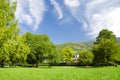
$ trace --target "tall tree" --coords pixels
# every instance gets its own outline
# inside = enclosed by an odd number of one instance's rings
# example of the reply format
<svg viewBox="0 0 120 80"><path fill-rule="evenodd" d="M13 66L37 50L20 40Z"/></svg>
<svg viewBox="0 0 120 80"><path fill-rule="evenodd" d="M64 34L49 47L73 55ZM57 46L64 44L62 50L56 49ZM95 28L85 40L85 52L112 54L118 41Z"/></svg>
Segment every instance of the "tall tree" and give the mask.
<svg viewBox="0 0 120 80"><path fill-rule="evenodd" d="M12 64L12 65L16 65L17 63L21 64L20 63L24 64L27 58L28 53L29 55L30 50L26 43L25 44L25 40L24 36L20 37L21 36L16 36L13 40L9 42L10 47L9 45L9 51L8 51L10 55L10 60Z"/></svg>
<svg viewBox="0 0 120 80"><path fill-rule="evenodd" d="M93 48L93 52L95 56L94 59L94 64L97 65L109 65L111 61L112 61L110 57L113 57L111 56L117 52L115 52L116 50L116 38L112 31L106 30L108 29L105 29L101 30L97 38Z"/></svg>
<svg viewBox="0 0 120 80"><path fill-rule="evenodd" d="M102 41L106 39L108 40L108 39L114 42L116 42L116 37L113 32L106 29L102 29L99 33L99 34L96 39L96 42L94 43L98 44Z"/></svg>
<svg viewBox="0 0 120 80"><path fill-rule="evenodd" d="M16 8L16 2L10 2L10 0L0 0L0 66L3 67L4 67L4 63L8 61L9 59L9 53L6 53L4 49L4 48L6 45L6 43L8 43L14 35L17 29L18 29L17 26L17 20L15 20L15 15L14 15Z"/></svg>
<svg viewBox="0 0 120 80"><path fill-rule="evenodd" d="M6 63L8 64L10 63L14 64L22 62L20 63L24 63L27 57L27 55L29 52L29 48L25 43L25 37L22 36L22 38L19 34L20 31L18 27L18 22L15 18L15 14L17 3L15 2L11 2L11 0L0 0L0 66L3 67L4 67L5 62Z"/></svg>

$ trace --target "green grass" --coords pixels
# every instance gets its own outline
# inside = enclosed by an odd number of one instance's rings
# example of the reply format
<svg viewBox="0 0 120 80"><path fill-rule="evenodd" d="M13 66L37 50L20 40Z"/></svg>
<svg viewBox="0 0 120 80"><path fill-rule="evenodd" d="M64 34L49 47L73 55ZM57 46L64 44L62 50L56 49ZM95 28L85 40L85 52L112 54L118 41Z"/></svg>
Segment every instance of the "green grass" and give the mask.
<svg viewBox="0 0 120 80"><path fill-rule="evenodd" d="M76 67L55 67L49 68L45 67L42 67L38 68L0 68L0 80L120 80L120 67L104 67L94 68L90 68L86 67L88 68Z"/></svg>

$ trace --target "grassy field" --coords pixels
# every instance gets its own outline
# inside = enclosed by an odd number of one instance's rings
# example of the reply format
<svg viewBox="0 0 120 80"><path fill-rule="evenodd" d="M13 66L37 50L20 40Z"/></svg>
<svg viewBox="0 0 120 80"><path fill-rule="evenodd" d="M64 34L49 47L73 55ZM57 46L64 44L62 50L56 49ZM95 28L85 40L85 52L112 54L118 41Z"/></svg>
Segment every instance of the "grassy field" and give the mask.
<svg viewBox="0 0 120 80"><path fill-rule="evenodd" d="M106 67L92 68L88 67L90 68L87 67L85 68L79 67L50 67L52 68L45 67L41 67L39 68L0 68L0 80L120 80L120 67Z"/></svg>

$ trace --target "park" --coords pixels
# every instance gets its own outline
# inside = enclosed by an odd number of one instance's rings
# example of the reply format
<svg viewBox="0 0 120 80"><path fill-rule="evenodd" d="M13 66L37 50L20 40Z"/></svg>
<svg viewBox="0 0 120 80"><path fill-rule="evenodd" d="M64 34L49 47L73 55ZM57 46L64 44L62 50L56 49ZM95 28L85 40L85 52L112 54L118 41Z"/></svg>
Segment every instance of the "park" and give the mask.
<svg viewBox="0 0 120 80"><path fill-rule="evenodd" d="M32 32L26 31L23 33L21 33L21 29L19 26L19 19L16 19L15 13L16 11L17 5L17 1L5 0L0 0L0 80L120 80L120 37L117 37L113 31L108 29L101 29L95 39L95 40L83 42L68 42L59 44L55 44L55 43L51 41L51 37L48 36L50 35Z"/></svg>

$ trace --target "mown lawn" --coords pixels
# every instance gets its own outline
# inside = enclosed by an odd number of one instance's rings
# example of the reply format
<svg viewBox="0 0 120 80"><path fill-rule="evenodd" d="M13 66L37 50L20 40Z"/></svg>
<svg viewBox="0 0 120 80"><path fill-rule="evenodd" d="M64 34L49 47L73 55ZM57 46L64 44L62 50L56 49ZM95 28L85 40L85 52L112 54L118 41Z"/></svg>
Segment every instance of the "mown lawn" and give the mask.
<svg viewBox="0 0 120 80"><path fill-rule="evenodd" d="M85 68L79 67L50 67L52 68L45 67L41 67L39 68L0 68L0 80L120 80L120 67L106 67L92 68L88 67L90 68L87 67Z"/></svg>

